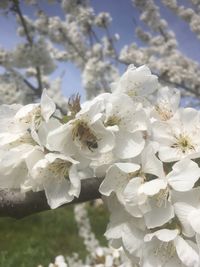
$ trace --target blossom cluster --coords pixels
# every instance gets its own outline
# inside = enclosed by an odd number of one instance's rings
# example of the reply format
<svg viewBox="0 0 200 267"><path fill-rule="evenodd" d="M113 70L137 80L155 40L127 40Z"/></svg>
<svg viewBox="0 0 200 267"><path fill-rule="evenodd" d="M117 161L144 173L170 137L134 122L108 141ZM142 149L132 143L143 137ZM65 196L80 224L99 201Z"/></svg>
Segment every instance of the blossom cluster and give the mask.
<svg viewBox="0 0 200 267"><path fill-rule="evenodd" d="M50 207L55 208L79 196L81 188L81 181L89 177L105 177L99 189L105 200L111 215L105 235L114 248L122 248L131 261L133 266L181 266L196 267L200 266L200 212L199 201L200 189L199 185L200 169L199 165L200 151L200 112L192 108L179 108L180 95L178 90L163 87L159 84L157 76L153 75L147 66L136 67L131 64L126 72L115 82L111 85L112 93L104 93L82 104L78 95L71 98L68 103L68 113L63 116L56 108L55 104L44 89L40 103L23 106L19 105L1 106L0 115L0 188L20 188L22 192L44 190Z"/></svg>

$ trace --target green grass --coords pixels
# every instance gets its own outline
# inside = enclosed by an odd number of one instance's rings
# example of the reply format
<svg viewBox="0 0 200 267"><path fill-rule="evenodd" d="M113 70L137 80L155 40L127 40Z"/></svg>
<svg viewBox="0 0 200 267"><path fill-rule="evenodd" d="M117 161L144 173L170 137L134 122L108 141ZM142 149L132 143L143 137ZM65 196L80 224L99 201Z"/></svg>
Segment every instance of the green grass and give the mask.
<svg viewBox="0 0 200 267"><path fill-rule="evenodd" d="M45 212L28 217L20 220L16 220L8 218L0 218L0 267L37 267L37 265L41 264L46 267L51 261L53 262L55 256L61 254L65 256L70 255L74 252L78 252L81 257L84 258L86 254L85 248L81 239L79 238L75 220L73 214L73 208L69 206L59 209ZM102 207L98 208L88 207L90 218L93 229L103 246L107 243L104 237L103 237L108 219L108 214Z"/></svg>

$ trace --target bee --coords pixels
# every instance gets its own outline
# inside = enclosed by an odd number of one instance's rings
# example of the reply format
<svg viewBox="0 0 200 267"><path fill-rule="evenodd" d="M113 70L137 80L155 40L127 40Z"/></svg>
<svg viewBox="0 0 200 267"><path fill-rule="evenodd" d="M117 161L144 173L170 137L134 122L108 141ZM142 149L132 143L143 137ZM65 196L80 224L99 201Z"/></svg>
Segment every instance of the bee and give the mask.
<svg viewBox="0 0 200 267"><path fill-rule="evenodd" d="M89 127L87 123L79 120L80 121L76 122L75 126L72 132L73 140L77 139L76 138L81 142L83 146L86 146L89 150L93 152L93 150L98 148L98 144L97 141L98 141L95 135Z"/></svg>
<svg viewBox="0 0 200 267"><path fill-rule="evenodd" d="M98 144L96 140L92 140L94 141L86 141L86 144L89 150L93 152L93 149L97 149L98 148Z"/></svg>

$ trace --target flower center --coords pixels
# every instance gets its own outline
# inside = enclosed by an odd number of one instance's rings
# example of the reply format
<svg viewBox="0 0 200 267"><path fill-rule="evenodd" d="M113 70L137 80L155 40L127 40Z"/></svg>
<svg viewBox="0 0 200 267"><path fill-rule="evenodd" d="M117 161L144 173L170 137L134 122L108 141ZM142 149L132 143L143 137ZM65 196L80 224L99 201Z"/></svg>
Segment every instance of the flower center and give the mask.
<svg viewBox="0 0 200 267"><path fill-rule="evenodd" d="M13 148L20 145L24 144L37 145L37 144L33 138L32 137L28 129L27 132L21 136L16 140L10 143L9 142L9 146Z"/></svg>
<svg viewBox="0 0 200 267"><path fill-rule="evenodd" d="M137 81L133 82L132 80L131 82L129 82L127 86L126 93L128 96L132 98L133 97L139 96L138 95L138 91L139 93L140 89L142 86L141 82Z"/></svg>
<svg viewBox="0 0 200 267"><path fill-rule="evenodd" d="M190 139L187 135L183 135L181 134L177 137L176 135L175 137L177 141L177 142L172 145L171 147L174 148L178 148L183 152L181 153L185 153L191 150L195 150L195 149Z"/></svg>
<svg viewBox="0 0 200 267"><path fill-rule="evenodd" d="M38 129L41 123L43 118L42 119L41 112L41 108L42 107L38 106L37 107L32 110L33 111L28 112L28 114L21 118L20 121L25 123L30 124L33 122L34 122L34 125L36 129Z"/></svg>
<svg viewBox="0 0 200 267"><path fill-rule="evenodd" d="M132 97L136 97L138 95L135 89L136 88L127 90L127 95L132 98ZM138 87L139 87L139 86L138 85Z"/></svg>
<svg viewBox="0 0 200 267"><path fill-rule="evenodd" d="M168 109L166 106L161 104L162 105L156 105L155 108L156 111L163 121L169 120L172 116L173 115L172 110Z"/></svg>
<svg viewBox="0 0 200 267"><path fill-rule="evenodd" d="M105 125L106 127L109 126L119 125L121 121L121 118L115 115L111 115L113 116L108 117L107 122L106 120Z"/></svg>
<svg viewBox="0 0 200 267"><path fill-rule="evenodd" d="M55 177L59 179L61 177L63 177L67 179L69 175L69 169L72 164L70 162L60 159L56 159L54 162L49 164L48 169L53 175Z"/></svg>
<svg viewBox="0 0 200 267"><path fill-rule="evenodd" d="M34 111L33 115L33 119L35 126L36 129L38 129L43 119L41 113L41 108L39 107Z"/></svg>

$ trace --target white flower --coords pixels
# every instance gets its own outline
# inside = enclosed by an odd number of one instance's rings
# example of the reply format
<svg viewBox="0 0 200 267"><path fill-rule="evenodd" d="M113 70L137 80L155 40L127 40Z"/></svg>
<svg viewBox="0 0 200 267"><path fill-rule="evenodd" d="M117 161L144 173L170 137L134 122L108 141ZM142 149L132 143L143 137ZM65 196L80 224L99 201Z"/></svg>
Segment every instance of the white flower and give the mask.
<svg viewBox="0 0 200 267"><path fill-rule="evenodd" d="M47 95L44 89L41 100L41 104L30 104L25 106L14 108L15 114L13 118L8 119L8 115L3 116L0 119L0 135L0 144L1 148L5 149L9 149L13 147L19 146L22 144L29 144L33 146L37 145L41 145L40 139L38 133L40 126L48 128L47 123L51 124L50 130L53 128L52 123L48 123L51 116L55 111L55 105L52 101ZM55 127L59 126L58 125L58 121L54 120ZM42 139L44 139L44 135L40 134Z"/></svg>
<svg viewBox="0 0 200 267"><path fill-rule="evenodd" d="M74 160L70 157L65 156L61 154L51 153L47 153L45 157L37 162L31 170L30 174L33 179L33 188L36 188L40 187L44 188L48 203L50 207L54 209L63 204L71 201L74 197L78 197L80 192L80 178L78 174L77 167L78 162Z"/></svg>
<svg viewBox="0 0 200 267"><path fill-rule="evenodd" d="M175 115L169 120L165 122L155 122L153 125L153 137L155 141L159 143L158 149L159 157L162 161L166 162L170 162L179 160L187 157L192 159L200 157L200 138L199 140L200 132L200 114L197 110L190 108L184 108L186 109L181 109L177 111Z"/></svg>
<svg viewBox="0 0 200 267"><path fill-rule="evenodd" d="M143 66L137 68L133 65L130 65L127 70L121 77L118 82L113 83L112 86L112 92L117 93L123 93L127 94L135 100L140 100L140 96L142 101L148 98L158 87L158 80L157 76L153 75L152 75L150 70L147 66L143 65Z"/></svg>
<svg viewBox="0 0 200 267"><path fill-rule="evenodd" d="M41 101L40 104L29 104L23 107L16 113L15 117L17 121L25 124L29 126L31 126L32 123L36 129L38 129L42 121L48 122L53 113L55 112L56 108L55 104L52 99L48 97L46 90L44 89L41 97Z"/></svg>
<svg viewBox="0 0 200 267"><path fill-rule="evenodd" d="M142 266L164 266L173 267L171 266L178 267L176 266L198 267L200 263L197 248L193 242L188 240L184 240L179 234L179 231L176 229L172 230L166 229L162 229L152 233L145 235L144 240L145 244L143 248L143 253Z"/></svg>
<svg viewBox="0 0 200 267"><path fill-rule="evenodd" d="M176 90L178 89L167 88L169 87L165 87L158 89L158 92L156 101L155 105L153 109L152 115L156 117L158 119L165 121L170 119L174 115L177 110L179 106L180 100L180 91Z"/></svg>
<svg viewBox="0 0 200 267"><path fill-rule="evenodd" d="M143 216L145 221L146 226L150 229L150 228L159 227L170 221L174 216L174 210L172 205L169 200L169 192L166 181L163 179L154 179L150 181L144 183L141 179L137 186L134 183L134 178L127 186L124 191L126 202L125 207L130 214L137 217L136 210L136 204L139 209L141 213L140 217Z"/></svg>

